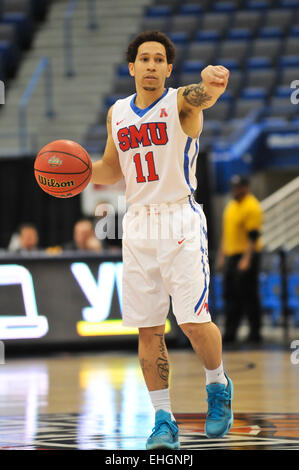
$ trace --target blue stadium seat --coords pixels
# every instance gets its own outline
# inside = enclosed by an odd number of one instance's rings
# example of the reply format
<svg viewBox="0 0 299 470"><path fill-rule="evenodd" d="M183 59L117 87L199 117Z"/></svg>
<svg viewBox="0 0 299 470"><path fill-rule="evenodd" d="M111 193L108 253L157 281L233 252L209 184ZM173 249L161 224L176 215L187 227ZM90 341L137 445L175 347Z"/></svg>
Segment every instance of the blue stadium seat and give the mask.
<svg viewBox="0 0 299 470"><path fill-rule="evenodd" d="M299 54L298 39L297 37L287 37L284 44L282 53L285 55L297 55Z"/></svg>
<svg viewBox="0 0 299 470"><path fill-rule="evenodd" d="M232 64L232 68L236 68L242 67L244 61L247 56L249 49L249 44L248 40L232 40L228 39L221 42L217 57L217 62L222 64L225 60L226 63L231 62Z"/></svg>
<svg viewBox="0 0 299 470"><path fill-rule="evenodd" d="M298 48L298 55L284 55L280 57L279 62L279 67L299 67L299 46Z"/></svg>
<svg viewBox="0 0 299 470"><path fill-rule="evenodd" d="M290 99L290 96L292 92L292 89L288 86L277 86L274 91L273 96L280 98L286 98Z"/></svg>
<svg viewBox="0 0 299 470"><path fill-rule="evenodd" d="M191 84L197 83L201 80L201 76L199 71L191 73L189 72L180 72L178 75L178 82L180 86L185 86Z"/></svg>
<svg viewBox="0 0 299 470"><path fill-rule="evenodd" d="M205 63L211 63L213 60L216 54L217 48L217 43L213 42L192 41L189 45L187 49L186 53L188 60L193 60L198 59L204 62Z"/></svg>
<svg viewBox="0 0 299 470"><path fill-rule="evenodd" d="M265 99L267 96L267 88L265 87L246 87L242 89L241 97L245 99L252 100L261 99Z"/></svg>
<svg viewBox="0 0 299 470"><path fill-rule="evenodd" d="M221 65L227 68L230 72L232 71L239 70L241 65L239 61L236 59L232 58L228 58L222 57L224 58L217 57L215 60L215 64L217 65Z"/></svg>
<svg viewBox="0 0 299 470"><path fill-rule="evenodd" d="M268 0L248 0L250 1L246 2L245 9L255 11L264 11L271 7L271 2Z"/></svg>
<svg viewBox="0 0 299 470"><path fill-rule="evenodd" d="M246 62L246 65L248 69L263 69L272 68L270 67L274 64L273 63L269 57L265 56L257 56L259 57L251 56L253 57L249 57Z"/></svg>
<svg viewBox="0 0 299 470"><path fill-rule="evenodd" d="M263 68L259 69L248 69L247 74L246 87L266 87L268 95L272 90L275 85L277 77L275 69L271 68Z"/></svg>
<svg viewBox="0 0 299 470"><path fill-rule="evenodd" d="M196 32L194 39L195 41L208 42L216 42L220 40L221 35L219 31L213 29L209 30L201 30Z"/></svg>
<svg viewBox="0 0 299 470"><path fill-rule="evenodd" d="M178 10L178 14L183 15L199 15L201 14L203 10L202 6L198 4L187 3L185 4L181 4Z"/></svg>
<svg viewBox="0 0 299 470"><path fill-rule="evenodd" d="M233 23L233 27L244 28L250 28L254 35L255 34L261 24L263 17L263 13L259 11L237 11L234 16Z"/></svg>
<svg viewBox="0 0 299 470"><path fill-rule="evenodd" d="M216 30L222 35L224 35L231 26L232 18L230 13L214 12L216 13L207 13L202 16L200 24L200 29L201 31L206 30Z"/></svg>
<svg viewBox="0 0 299 470"><path fill-rule="evenodd" d="M282 46L280 38L257 38L252 41L251 52L251 57L268 57L273 64L275 62L281 51Z"/></svg>
<svg viewBox="0 0 299 470"><path fill-rule="evenodd" d="M233 28L229 30L227 35L227 39L232 40L245 40L243 39L250 40L252 37L252 30L248 28Z"/></svg>
<svg viewBox="0 0 299 470"><path fill-rule="evenodd" d="M261 27L258 32L257 35L258 33L259 38L263 38L266 39L266 38L270 39L277 38L281 38L283 35L283 29L277 26L269 26L267 27Z"/></svg>
<svg viewBox="0 0 299 470"><path fill-rule="evenodd" d="M31 13L31 4L30 0L4 0L4 4L3 13L1 20L3 23L10 24L15 24L17 28L17 33L19 45L22 48L29 48L31 44L33 38L34 30L34 26L35 26L33 17Z"/></svg>
<svg viewBox="0 0 299 470"><path fill-rule="evenodd" d="M294 8L294 9L298 8L298 0L280 0L279 5L280 8Z"/></svg>
<svg viewBox="0 0 299 470"><path fill-rule="evenodd" d="M187 44L189 39L188 36L189 36L187 32L182 31L180 32L173 32L168 34L168 36L175 45L176 47L179 45L185 45Z"/></svg>
<svg viewBox="0 0 299 470"><path fill-rule="evenodd" d="M261 273L259 279L261 301L262 309L268 311L270 314L271 321L273 325L277 325L279 319L281 315L282 304L281 303L281 278L279 274L273 273Z"/></svg>
<svg viewBox="0 0 299 470"><path fill-rule="evenodd" d="M2 56L4 67L5 77L12 78L15 74L19 65L20 59L20 52L18 47L16 43L12 41L0 40L0 55Z"/></svg>
<svg viewBox="0 0 299 470"><path fill-rule="evenodd" d="M2 18L2 22L8 24L13 24L17 26L17 31L18 43L20 47L25 49L30 47L33 36L33 29L32 18L29 17L22 13L5 13Z"/></svg>
<svg viewBox="0 0 299 470"><path fill-rule="evenodd" d="M3 71L5 75L9 78L14 76L16 72L19 65L20 59L20 51L17 42L16 28L15 25L6 24L0 23L0 53L2 57L3 61Z"/></svg>
<svg viewBox="0 0 299 470"><path fill-rule="evenodd" d="M293 9L289 8L290 9L281 9L277 8L279 9L270 9L265 13L264 26L278 27L281 28L285 31L289 28L294 20L294 13Z"/></svg>
<svg viewBox="0 0 299 470"><path fill-rule="evenodd" d="M289 36L292 37L298 37L299 35L299 26L297 23L296 25L292 25L289 31Z"/></svg>
<svg viewBox="0 0 299 470"><path fill-rule="evenodd" d="M237 7L236 3L228 1L218 1L213 3L212 10L218 12L231 12L231 13L235 11Z"/></svg>
<svg viewBox="0 0 299 470"><path fill-rule="evenodd" d="M295 326L299 326L299 274L297 273L292 273L294 274L290 274L289 273L287 287L288 285L288 308L292 311L294 320Z"/></svg>
<svg viewBox="0 0 299 470"><path fill-rule="evenodd" d="M179 33L184 32L190 39L194 34L199 25L199 21L200 15L196 15L190 14L192 15L182 14L180 15L178 14L171 16L169 30L172 33Z"/></svg>
<svg viewBox="0 0 299 470"><path fill-rule="evenodd" d="M192 73L197 73L200 75L201 72L205 66L206 65L204 61L198 60L187 60L182 63L182 73L186 74L187 73L194 74Z"/></svg>
<svg viewBox="0 0 299 470"><path fill-rule="evenodd" d="M218 312L224 311L223 310L224 305L223 296L223 276L220 274L215 274L215 275L211 277L213 305L213 308ZM209 301L210 303L210 298ZM212 312L212 307L211 310Z"/></svg>
<svg viewBox="0 0 299 470"><path fill-rule="evenodd" d="M145 14L146 17L156 17L160 18L162 17L166 17L170 16L171 12L171 8L167 5L161 5L159 6L151 6L147 7Z"/></svg>
<svg viewBox="0 0 299 470"><path fill-rule="evenodd" d="M285 67L281 69L279 75L279 85L290 86L291 82L295 80L298 80L299 74L299 67Z"/></svg>
<svg viewBox="0 0 299 470"><path fill-rule="evenodd" d="M128 65L127 63L122 63L117 66L117 72L116 70L117 76L122 77L128 77L130 76L129 72Z"/></svg>
<svg viewBox="0 0 299 470"><path fill-rule="evenodd" d="M170 17L144 17L141 22L141 30L145 31L156 30L166 33L168 32Z"/></svg>

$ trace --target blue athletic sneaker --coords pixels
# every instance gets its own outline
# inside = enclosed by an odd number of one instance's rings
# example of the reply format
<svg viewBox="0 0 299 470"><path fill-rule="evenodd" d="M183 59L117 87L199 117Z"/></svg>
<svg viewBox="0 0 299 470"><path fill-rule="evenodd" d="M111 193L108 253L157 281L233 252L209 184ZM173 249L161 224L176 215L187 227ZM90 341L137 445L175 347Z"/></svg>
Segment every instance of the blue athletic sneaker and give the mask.
<svg viewBox="0 0 299 470"><path fill-rule="evenodd" d="M169 449L179 449L178 431L178 427L175 421L171 421L171 414L162 410L157 410L155 417L155 426L151 435L148 439L146 445L146 449L168 448Z"/></svg>
<svg viewBox="0 0 299 470"><path fill-rule="evenodd" d="M228 381L227 387L226 385L219 383L213 383L206 386L208 396L207 400L208 404L208 409L205 427L206 436L210 438L223 437L229 431L232 426L233 422L232 400L233 398L233 384L230 378L225 375Z"/></svg>

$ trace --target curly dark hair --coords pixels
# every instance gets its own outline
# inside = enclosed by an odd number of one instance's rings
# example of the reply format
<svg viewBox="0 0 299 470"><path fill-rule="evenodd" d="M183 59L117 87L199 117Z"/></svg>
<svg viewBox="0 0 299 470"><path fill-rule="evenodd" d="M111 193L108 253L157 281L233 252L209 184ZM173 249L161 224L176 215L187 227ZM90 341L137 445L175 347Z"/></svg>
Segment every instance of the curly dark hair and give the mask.
<svg viewBox="0 0 299 470"><path fill-rule="evenodd" d="M176 53L174 44L172 42L164 33L157 31L146 31L138 34L129 44L127 49L126 56L127 62L135 62L139 46L143 43L146 42L152 41L161 43L165 47L166 51L167 63L172 65L174 62Z"/></svg>

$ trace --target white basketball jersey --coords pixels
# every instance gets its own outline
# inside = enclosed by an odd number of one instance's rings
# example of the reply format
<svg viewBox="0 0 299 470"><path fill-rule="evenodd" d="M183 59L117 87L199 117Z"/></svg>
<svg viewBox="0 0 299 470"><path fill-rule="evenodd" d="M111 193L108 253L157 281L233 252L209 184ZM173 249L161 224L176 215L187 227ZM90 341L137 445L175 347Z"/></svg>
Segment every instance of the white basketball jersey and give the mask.
<svg viewBox="0 0 299 470"><path fill-rule="evenodd" d="M137 204L146 205L150 204L173 203L191 195L196 188L197 183L195 175L197 157L199 149L199 138L194 139L185 134L181 127L177 106L177 89L170 88L165 90L162 96L145 109L138 108L135 104L136 93L124 99L116 101L113 107L112 118L112 135L119 154L120 165L126 182L126 199L128 204ZM200 112L200 133L202 129L203 117Z"/></svg>

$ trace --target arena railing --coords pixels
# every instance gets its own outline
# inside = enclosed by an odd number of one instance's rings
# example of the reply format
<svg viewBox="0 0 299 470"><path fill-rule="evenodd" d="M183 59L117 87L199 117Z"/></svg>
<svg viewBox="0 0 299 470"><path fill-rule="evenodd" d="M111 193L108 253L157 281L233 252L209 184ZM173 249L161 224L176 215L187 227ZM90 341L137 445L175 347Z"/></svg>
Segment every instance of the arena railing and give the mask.
<svg viewBox="0 0 299 470"><path fill-rule="evenodd" d="M299 216L298 212L299 198L299 177L296 178L262 201L261 205L264 212L264 221L263 234L264 250L270 252L276 251L279 255L280 259L281 293L281 309L285 336L288 337L289 326L288 287L288 277L287 258L292 250L299 247Z"/></svg>
<svg viewBox="0 0 299 470"><path fill-rule="evenodd" d="M70 77L75 76L75 72L73 56L73 36L72 32L73 28L73 20L75 12L80 0L70 0L65 11L64 16L63 26L64 36L64 44L65 66L65 76ZM97 21L96 8L95 0L87 0L87 13L88 19L87 26L90 30L97 29L98 25Z"/></svg>
<svg viewBox="0 0 299 470"><path fill-rule="evenodd" d="M279 248L290 250L299 245L299 215L298 211L299 201L299 176L265 199L261 203L264 213L264 226L263 235L264 245L268 251L273 251Z"/></svg>
<svg viewBox="0 0 299 470"><path fill-rule="evenodd" d="M20 154L24 155L29 152L32 153L32 149L28 148L27 112L28 104L33 94L42 75L44 75L45 85L45 113L46 117L51 118L55 115L53 106L52 71L50 58L44 56L39 62L22 97L19 106L19 146Z"/></svg>

